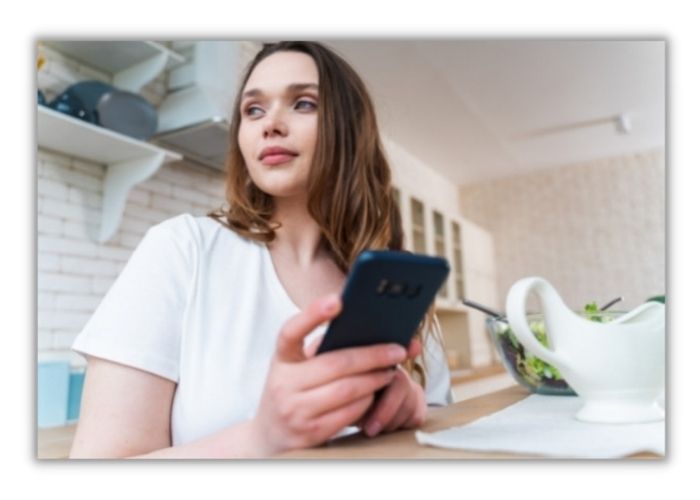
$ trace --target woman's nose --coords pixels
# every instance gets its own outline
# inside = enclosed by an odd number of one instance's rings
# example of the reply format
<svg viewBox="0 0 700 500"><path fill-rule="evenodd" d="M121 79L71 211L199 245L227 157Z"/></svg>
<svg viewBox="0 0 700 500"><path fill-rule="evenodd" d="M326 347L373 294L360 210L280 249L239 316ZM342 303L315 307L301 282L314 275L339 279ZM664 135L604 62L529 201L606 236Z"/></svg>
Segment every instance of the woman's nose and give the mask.
<svg viewBox="0 0 700 500"><path fill-rule="evenodd" d="M263 132L265 137L276 135L286 135L288 131L287 124L282 111L278 108L271 108L265 117L265 120L263 126Z"/></svg>

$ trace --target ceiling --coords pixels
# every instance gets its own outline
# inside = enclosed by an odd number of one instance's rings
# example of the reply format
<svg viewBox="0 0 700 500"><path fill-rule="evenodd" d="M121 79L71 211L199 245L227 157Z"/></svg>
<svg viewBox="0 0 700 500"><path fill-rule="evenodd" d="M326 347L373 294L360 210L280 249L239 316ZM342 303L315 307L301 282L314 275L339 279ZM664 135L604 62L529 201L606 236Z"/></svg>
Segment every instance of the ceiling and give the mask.
<svg viewBox="0 0 700 500"><path fill-rule="evenodd" d="M412 154L459 185L463 185L531 172L535 170L665 147L665 41L521 40L428 40L408 41L332 40L324 42L347 59L366 81L374 100L383 133Z"/></svg>

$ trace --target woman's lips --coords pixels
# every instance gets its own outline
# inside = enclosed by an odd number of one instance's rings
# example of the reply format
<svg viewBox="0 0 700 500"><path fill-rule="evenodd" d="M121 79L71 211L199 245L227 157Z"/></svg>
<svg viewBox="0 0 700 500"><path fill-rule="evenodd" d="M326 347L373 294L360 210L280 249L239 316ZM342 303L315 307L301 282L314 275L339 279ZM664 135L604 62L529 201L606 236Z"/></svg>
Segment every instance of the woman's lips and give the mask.
<svg viewBox="0 0 700 500"><path fill-rule="evenodd" d="M262 163L268 165L276 165L284 163L289 161L298 155L291 154L270 154L263 157Z"/></svg>

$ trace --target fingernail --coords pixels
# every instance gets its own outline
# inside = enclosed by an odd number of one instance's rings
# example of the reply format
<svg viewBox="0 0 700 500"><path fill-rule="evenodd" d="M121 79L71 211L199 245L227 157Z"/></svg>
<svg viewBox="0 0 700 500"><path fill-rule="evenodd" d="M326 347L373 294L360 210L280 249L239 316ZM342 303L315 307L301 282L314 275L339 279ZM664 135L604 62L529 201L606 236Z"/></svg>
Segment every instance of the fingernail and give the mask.
<svg viewBox="0 0 700 500"><path fill-rule="evenodd" d="M336 297L332 297L327 300L326 301L324 305L324 312L327 313L333 313L337 309L338 301Z"/></svg>
<svg viewBox="0 0 700 500"><path fill-rule="evenodd" d="M373 437L380 432L381 428L380 422L374 421L367 426L366 431L366 432L369 437Z"/></svg>
<svg viewBox="0 0 700 500"><path fill-rule="evenodd" d="M396 345L394 345L389 348L389 354L390 358L394 360L399 361L404 359L406 355L406 351L403 347Z"/></svg>

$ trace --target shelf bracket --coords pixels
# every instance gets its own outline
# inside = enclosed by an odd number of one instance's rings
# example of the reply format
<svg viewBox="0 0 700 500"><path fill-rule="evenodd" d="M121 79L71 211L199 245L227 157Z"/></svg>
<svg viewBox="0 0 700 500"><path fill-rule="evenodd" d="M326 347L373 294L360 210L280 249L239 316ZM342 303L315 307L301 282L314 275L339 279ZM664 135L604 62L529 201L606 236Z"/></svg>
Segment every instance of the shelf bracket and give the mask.
<svg viewBox="0 0 700 500"><path fill-rule="evenodd" d="M120 224L130 190L137 184L147 179L157 171L165 159L165 153L159 152L149 156L111 164L107 166L107 170L103 186L103 198L102 221L99 238L99 242L103 243L110 239L116 232Z"/></svg>

